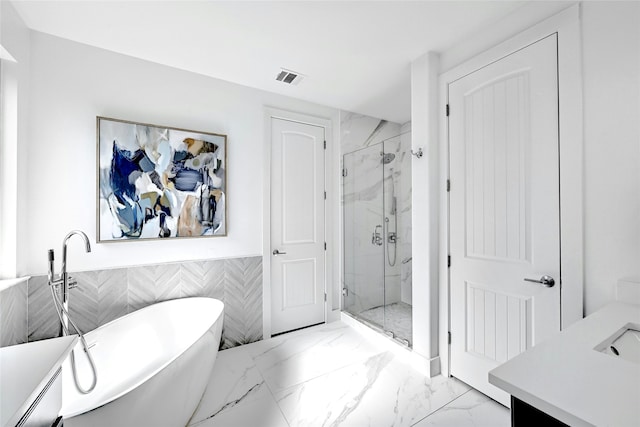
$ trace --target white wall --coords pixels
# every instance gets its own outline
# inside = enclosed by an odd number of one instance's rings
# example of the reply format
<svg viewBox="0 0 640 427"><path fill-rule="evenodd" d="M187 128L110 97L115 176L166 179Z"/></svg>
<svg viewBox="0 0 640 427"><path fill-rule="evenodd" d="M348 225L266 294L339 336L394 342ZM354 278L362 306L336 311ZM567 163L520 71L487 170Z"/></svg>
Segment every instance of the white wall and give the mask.
<svg viewBox="0 0 640 427"><path fill-rule="evenodd" d="M92 254L85 255L79 242L69 244L70 269L84 270L183 260L248 256L262 253L263 160L264 118L264 107L269 106L335 120L339 116L336 110L171 68L35 32L31 36L31 95L28 119L30 126L26 160L27 188L19 197L26 199L26 209L21 213L29 227L21 236L30 254L18 260L20 274L40 274L46 271L46 250L53 247L58 253L63 238L70 229L83 229L95 243L96 215L96 115L155 124L228 134L228 237L161 241L94 244Z"/></svg>
<svg viewBox="0 0 640 427"><path fill-rule="evenodd" d="M584 105L585 209L585 312L591 313L614 299L614 285L619 278L633 276L640 278L640 2L586 2L582 4Z"/></svg>
<svg viewBox="0 0 640 427"><path fill-rule="evenodd" d="M18 274L18 258L28 252L20 236L24 233L26 224L21 215L25 207L25 200L18 196L26 191L26 171L24 167L26 160L26 144L28 133L27 113L29 93L30 32L9 1L1 1L0 6L0 44L12 55L16 62L3 60L1 64L0 97L0 278L13 278Z"/></svg>
<svg viewBox="0 0 640 427"><path fill-rule="evenodd" d="M439 268L438 263L439 227L439 189L438 104L438 77L439 55L433 52L428 52L413 62L411 71L412 99L412 149L415 153L421 148L425 155L419 159L412 155L412 248L413 264L412 279L413 325L414 351L430 360L429 371L432 375L440 373L438 353L438 280Z"/></svg>

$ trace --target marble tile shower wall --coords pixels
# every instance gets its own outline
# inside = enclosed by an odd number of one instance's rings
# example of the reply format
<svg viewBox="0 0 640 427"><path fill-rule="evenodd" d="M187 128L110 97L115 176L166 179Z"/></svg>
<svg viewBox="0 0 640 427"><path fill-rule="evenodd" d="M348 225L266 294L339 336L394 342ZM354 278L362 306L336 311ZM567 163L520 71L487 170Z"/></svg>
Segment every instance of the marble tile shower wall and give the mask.
<svg viewBox="0 0 640 427"><path fill-rule="evenodd" d="M398 260L400 263L400 273L401 301L408 304L412 304L412 189L411 166L412 158L411 153L411 123L407 123L402 126L400 138L400 142L403 152L400 161L400 167L402 174L399 179L400 184L399 203Z"/></svg>
<svg viewBox="0 0 640 427"><path fill-rule="evenodd" d="M401 132L401 125L391 122L359 114L343 111L341 114L341 155L353 152L357 150L375 145L393 137L398 136Z"/></svg>
<svg viewBox="0 0 640 427"><path fill-rule="evenodd" d="M401 213L404 209L402 193L401 179L406 173L401 166L402 159L408 154L402 145L400 135L384 141L384 151L395 155L394 159L384 166L384 204L383 217L388 230L396 230L397 236L397 244L384 244L385 254L384 260L385 282L385 305L401 301L400 275L403 256L401 248L403 226ZM392 208L395 196L396 202L396 213L392 214Z"/></svg>
<svg viewBox="0 0 640 427"><path fill-rule="evenodd" d="M154 303L172 299L197 296L213 297L224 301L225 307L223 338L223 348L228 348L262 339L262 257L249 257L220 260L210 260L141 266L137 267L70 273L78 282L78 287L70 292L70 313L82 331L89 331L121 316ZM25 301L25 313L28 299L27 339L31 341L55 337L59 327L45 276L36 276L29 279L27 297Z"/></svg>
<svg viewBox="0 0 640 427"><path fill-rule="evenodd" d="M384 245L373 244L372 235L374 231L382 233L381 224L383 197L382 188L382 171L377 150L374 146L372 155L368 150L359 150L344 157L344 164L349 172L343 181L344 237L344 263L345 283L348 290L345 301L345 308L354 314L384 304Z"/></svg>
<svg viewBox="0 0 640 427"><path fill-rule="evenodd" d="M401 263L411 257L411 143L410 124L401 125L349 112L341 112L341 152L344 166L348 171L343 184L344 232L344 286L351 291L345 298L345 308L352 312L359 312L382 304L402 301L411 304L411 262ZM371 245L371 236L376 225L382 224L385 217L389 217L391 223L394 219L389 211L392 201L391 194L392 184L397 202L397 234L398 238L395 266L388 265L387 256L393 261L393 252L387 254L384 249ZM393 153L397 157L384 168L380 168L379 152L382 146L375 147L384 141L385 152Z"/></svg>
<svg viewBox="0 0 640 427"><path fill-rule="evenodd" d="M400 125L360 114L342 111L341 116L341 155L348 174L343 183L344 233L344 267L343 286L350 290L344 300L344 306L348 311L357 313L384 304L384 255L383 248L371 244L371 236L376 226L382 224L383 212L382 170L380 166L379 150L374 146L400 134Z"/></svg>

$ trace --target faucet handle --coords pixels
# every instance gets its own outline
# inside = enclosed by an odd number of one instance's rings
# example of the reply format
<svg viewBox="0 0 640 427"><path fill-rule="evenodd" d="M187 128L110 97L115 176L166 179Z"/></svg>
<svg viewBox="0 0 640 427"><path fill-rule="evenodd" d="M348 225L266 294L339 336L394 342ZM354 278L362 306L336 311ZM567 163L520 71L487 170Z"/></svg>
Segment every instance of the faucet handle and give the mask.
<svg viewBox="0 0 640 427"><path fill-rule="evenodd" d="M69 290L77 288L81 291L84 292L84 291L81 287L80 288L76 279L70 276L68 276L68 282L67 280Z"/></svg>

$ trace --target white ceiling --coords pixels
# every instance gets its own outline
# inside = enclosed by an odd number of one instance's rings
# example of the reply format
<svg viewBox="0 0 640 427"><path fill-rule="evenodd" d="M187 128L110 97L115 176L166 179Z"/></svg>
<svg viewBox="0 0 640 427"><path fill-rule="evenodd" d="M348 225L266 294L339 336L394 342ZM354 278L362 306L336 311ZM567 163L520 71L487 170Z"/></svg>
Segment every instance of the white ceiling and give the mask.
<svg viewBox="0 0 640 427"><path fill-rule="evenodd" d="M21 0L12 2L27 25L31 29L128 55L256 88L400 123L410 120L410 63L428 51L442 52L510 14L527 2L513 1L300 1L111 1L33 1ZM298 86L289 86L274 80L281 66L307 75ZM534 2L544 8L544 2Z"/></svg>

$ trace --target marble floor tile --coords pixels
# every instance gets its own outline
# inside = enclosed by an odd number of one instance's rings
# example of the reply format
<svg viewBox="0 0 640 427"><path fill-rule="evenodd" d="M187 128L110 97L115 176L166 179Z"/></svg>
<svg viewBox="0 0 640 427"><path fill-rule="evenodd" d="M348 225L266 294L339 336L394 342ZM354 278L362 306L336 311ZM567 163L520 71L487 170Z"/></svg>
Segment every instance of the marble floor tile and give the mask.
<svg viewBox="0 0 640 427"><path fill-rule="evenodd" d="M279 336L272 339L262 341L248 345L244 347L252 357L273 394L356 362L362 362L371 357L384 351L384 349L369 341L355 330L341 322L335 322L330 324Z"/></svg>
<svg viewBox="0 0 640 427"><path fill-rule="evenodd" d="M244 406L254 401L271 397L263 378L251 358L242 346L218 352L211 377L204 395L189 425L195 425L204 420L217 418L223 414L230 411L235 407Z"/></svg>
<svg viewBox="0 0 640 427"><path fill-rule="evenodd" d="M509 410L456 379L440 376L429 378L421 374L389 351L370 342L355 330L339 321L219 352L207 389L189 426L198 427L293 427L324 426L359 427L398 426L415 427L442 426L507 427L510 423Z"/></svg>
<svg viewBox="0 0 640 427"><path fill-rule="evenodd" d="M351 426L358 427L373 426L410 426L453 400L470 389L458 380L441 377L428 378L401 361L396 360L392 352L382 352L368 358L361 363L355 363L285 390L273 393L290 426Z"/></svg>
<svg viewBox="0 0 640 427"><path fill-rule="evenodd" d="M200 427L289 427L289 426L273 397L265 388L266 393L261 393L259 397L251 401L244 401L239 404L222 410L214 416L208 418L197 423L190 425Z"/></svg>
<svg viewBox="0 0 640 427"><path fill-rule="evenodd" d="M510 413L509 409L494 401L483 394L475 390L471 390L424 419L413 426L416 427L507 427L511 425L510 420Z"/></svg>

